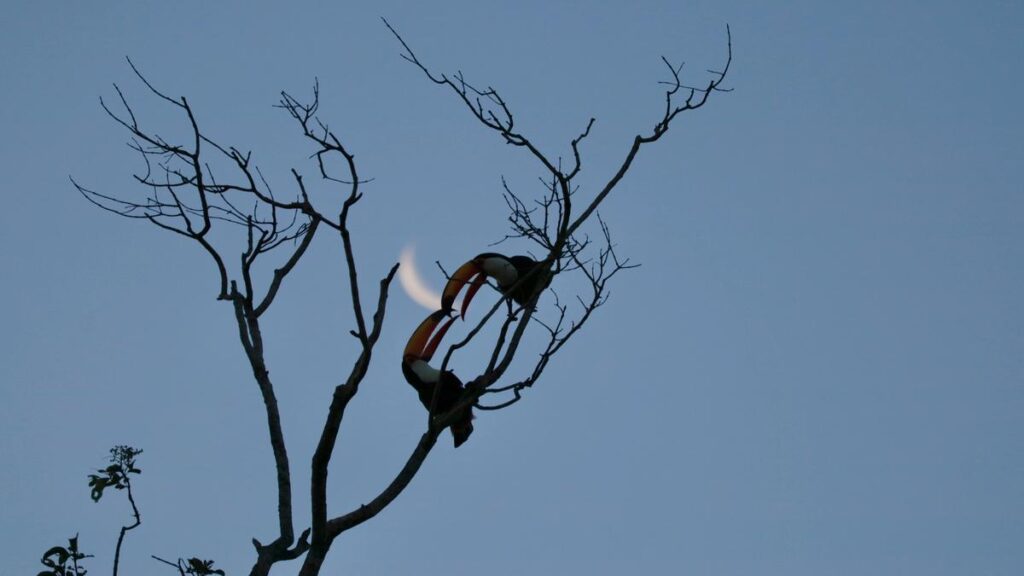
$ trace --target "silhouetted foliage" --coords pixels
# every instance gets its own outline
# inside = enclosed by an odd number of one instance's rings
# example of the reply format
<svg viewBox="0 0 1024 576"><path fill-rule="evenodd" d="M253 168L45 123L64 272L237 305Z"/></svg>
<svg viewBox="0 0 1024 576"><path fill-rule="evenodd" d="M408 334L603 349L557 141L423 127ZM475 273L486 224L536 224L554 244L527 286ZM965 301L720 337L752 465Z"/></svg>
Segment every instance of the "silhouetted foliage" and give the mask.
<svg viewBox="0 0 1024 576"><path fill-rule="evenodd" d="M87 572L86 568L80 565L79 561L93 556L82 553L78 547L78 535L69 539L68 547L58 546L51 547L42 555L41 563L49 569L40 572L36 576L85 576Z"/></svg>
<svg viewBox="0 0 1024 576"><path fill-rule="evenodd" d="M136 528L141 524L141 516L132 491L131 476L141 474L141 470L135 466L135 458L143 452L128 445L119 445L110 449L110 465L103 469L97 470L100 474L89 474L89 485L92 489L91 496L94 502L98 502L102 497L106 488L112 487L118 490L124 490L131 506L134 521L130 524L121 527L116 545L113 566L113 576L118 575L122 545L127 532Z"/></svg>
<svg viewBox="0 0 1024 576"><path fill-rule="evenodd" d="M141 470L135 466L135 457L142 453L142 450L138 450L126 445L120 445L110 449L110 465L103 469L97 470L99 475L89 474L89 485L92 489L91 498L97 502L102 498L104 490L108 487L113 487L118 490L130 489L130 483L129 474L140 474Z"/></svg>
<svg viewBox="0 0 1024 576"><path fill-rule="evenodd" d="M152 558L177 569L181 576L191 575L196 576L225 575L224 571L220 569L213 569L214 560L205 560L195 557L184 559L178 559L176 563L152 555Z"/></svg>

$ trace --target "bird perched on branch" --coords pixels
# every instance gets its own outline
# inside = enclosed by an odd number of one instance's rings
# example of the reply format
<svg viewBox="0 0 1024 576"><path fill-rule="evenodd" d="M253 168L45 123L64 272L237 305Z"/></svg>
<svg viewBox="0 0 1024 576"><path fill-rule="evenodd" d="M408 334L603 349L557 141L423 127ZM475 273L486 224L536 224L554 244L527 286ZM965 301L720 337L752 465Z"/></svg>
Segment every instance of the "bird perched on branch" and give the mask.
<svg viewBox="0 0 1024 576"><path fill-rule="evenodd" d="M411 336L403 353L402 370L407 382L417 391L420 401L429 412L434 404L434 414L442 414L451 410L461 397L464 389L463 384L452 371L442 371L433 367L429 363L438 346L454 319L450 319L434 334L441 320L447 316L445 312L439 310L426 318L416 329ZM467 406L460 411L456 420L449 426L454 440L454 446L458 447L466 441L473 430L471 407Z"/></svg>
<svg viewBox="0 0 1024 576"><path fill-rule="evenodd" d="M536 293L544 289L550 284L551 276L543 270L537 270L535 274L529 275L542 264L527 256L519 255L509 257L498 253L482 253L459 267L449 279L442 294L442 310L447 314L451 313L455 300L462 287L468 283L469 287L463 297L460 315L464 318L469 305L472 299L488 277L493 278L504 295L521 305L526 305Z"/></svg>

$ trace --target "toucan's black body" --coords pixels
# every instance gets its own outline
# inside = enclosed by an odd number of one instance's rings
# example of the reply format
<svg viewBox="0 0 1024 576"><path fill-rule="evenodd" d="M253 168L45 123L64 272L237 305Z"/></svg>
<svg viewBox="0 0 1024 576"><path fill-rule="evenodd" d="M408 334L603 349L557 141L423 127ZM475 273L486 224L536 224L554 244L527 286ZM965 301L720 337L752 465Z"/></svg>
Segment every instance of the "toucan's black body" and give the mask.
<svg viewBox="0 0 1024 576"><path fill-rule="evenodd" d="M461 398L464 388L463 384L453 372L437 370L428 364L440 341L451 324L450 319L431 339L431 335L438 324L446 315L442 310L432 314L420 324L411 337L403 354L402 371L408 383L415 389L422 404L429 411L434 400L435 390L437 395L434 414L442 414L452 410ZM454 441L454 446L458 447L466 441L473 431L472 408L468 406L459 412L457 419L450 426Z"/></svg>
<svg viewBox="0 0 1024 576"><path fill-rule="evenodd" d="M528 277L541 263L527 256L522 255L508 256L496 253L481 253L463 265L449 278L442 295L442 310L448 314L452 311L455 299L464 285L470 284L463 299L460 315L464 317L472 298L488 277L493 278L504 295L521 305L527 305L536 293L546 288L550 283L551 277L542 270Z"/></svg>
<svg viewBox="0 0 1024 576"><path fill-rule="evenodd" d="M452 371L446 371L440 374L438 380L434 381L422 380L416 372L412 363L403 362L402 369L407 382L416 390L420 401L425 408L429 411L435 391L440 383L435 413L440 414L446 413L453 408L461 397L464 389L461 381ZM453 435L455 448L459 446L467 440L473 430L471 408L466 407L450 428Z"/></svg>

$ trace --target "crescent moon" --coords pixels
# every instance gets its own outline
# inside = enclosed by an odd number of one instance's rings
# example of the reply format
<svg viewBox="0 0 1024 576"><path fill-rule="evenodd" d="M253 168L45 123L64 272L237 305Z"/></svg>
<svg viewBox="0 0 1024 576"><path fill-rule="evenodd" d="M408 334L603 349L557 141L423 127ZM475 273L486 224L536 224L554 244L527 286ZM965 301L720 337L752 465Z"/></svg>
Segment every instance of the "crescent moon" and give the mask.
<svg viewBox="0 0 1024 576"><path fill-rule="evenodd" d="M404 290L411 300L429 310L433 311L441 309L441 296L426 285L420 276L415 265L415 246L409 243L401 252L399 258L400 266L398 272L400 282Z"/></svg>

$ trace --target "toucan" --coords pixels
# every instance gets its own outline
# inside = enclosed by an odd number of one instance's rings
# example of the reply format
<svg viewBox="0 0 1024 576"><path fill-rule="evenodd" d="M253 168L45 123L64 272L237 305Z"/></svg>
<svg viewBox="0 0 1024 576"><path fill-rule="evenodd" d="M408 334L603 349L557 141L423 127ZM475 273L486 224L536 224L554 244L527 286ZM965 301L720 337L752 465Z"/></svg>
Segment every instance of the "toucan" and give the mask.
<svg viewBox="0 0 1024 576"><path fill-rule="evenodd" d="M402 371L408 383L417 391L420 401L429 412L436 391L437 396L435 414L443 414L452 409L461 397L464 389L463 384L452 371L441 371L428 364L444 335L454 320L450 319L431 337L441 320L447 316L444 312L439 310L426 318L415 330L409 340L403 354ZM466 441L473 430L471 407L466 406L459 414L457 419L450 426L454 441L454 446L458 447Z"/></svg>
<svg viewBox="0 0 1024 576"><path fill-rule="evenodd" d="M551 277L542 270L524 281L520 281L542 264L527 256L517 255L511 257L496 253L482 253L459 267L449 279L442 294L442 311L450 314L456 297L464 285L470 283L462 302L460 315L464 318L470 302L488 276L493 278L504 295L521 305L526 305L536 293L546 288L550 283Z"/></svg>

